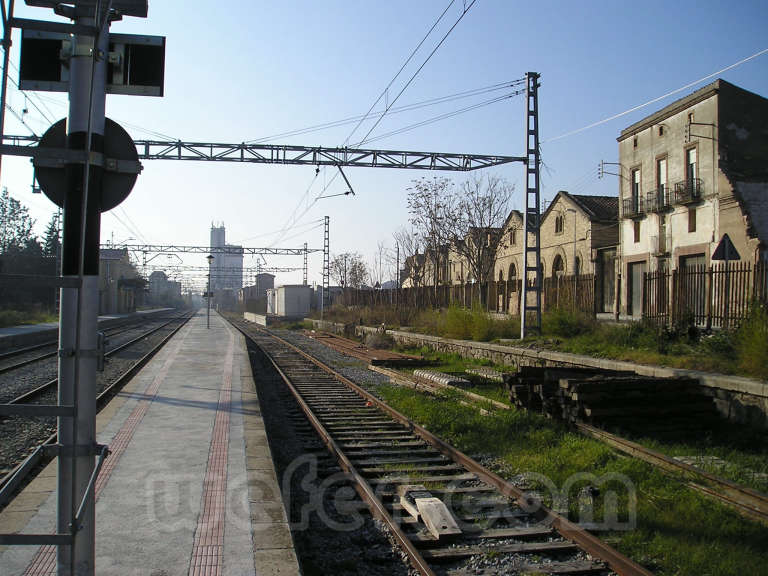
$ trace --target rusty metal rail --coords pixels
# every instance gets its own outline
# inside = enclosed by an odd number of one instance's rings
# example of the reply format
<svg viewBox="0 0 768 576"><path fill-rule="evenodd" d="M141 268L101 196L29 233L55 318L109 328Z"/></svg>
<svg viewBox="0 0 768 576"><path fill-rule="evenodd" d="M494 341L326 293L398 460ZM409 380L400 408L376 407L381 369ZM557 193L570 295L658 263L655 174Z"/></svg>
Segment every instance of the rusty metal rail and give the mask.
<svg viewBox="0 0 768 576"><path fill-rule="evenodd" d="M623 453L637 458L665 471L681 475L686 479L687 486L728 506L744 516L762 523L768 525L768 495L758 491L715 475L624 438L583 422L578 422L573 425L580 432L603 442ZM463 389L450 385L411 380L404 375L388 369L369 365L371 370L381 373L397 383L409 383L412 387L424 389L433 392L449 389L466 397L468 403L473 403L482 411L488 409L489 403L493 408L509 410L513 406L480 396Z"/></svg>
<svg viewBox="0 0 768 576"><path fill-rule="evenodd" d="M550 510L530 495L492 472L381 401L358 385L294 345L257 326L232 323L265 354L322 440L354 483L358 493L374 515L384 521L419 574L435 574L432 565L438 562L457 562L469 556L490 552L516 554L517 570L556 574L561 573L606 574L611 570L623 576L648 576L652 574L569 520ZM397 501L398 487L416 483L428 485L432 494L448 504L458 495L463 502L472 501L479 513L455 512L456 521L461 525L462 536L445 537L428 533L419 516L403 515L404 499ZM492 530L476 523L479 518L500 520ZM584 559L580 551L599 560ZM506 538L492 548L487 544ZM563 554L569 555L565 561L559 561Z"/></svg>

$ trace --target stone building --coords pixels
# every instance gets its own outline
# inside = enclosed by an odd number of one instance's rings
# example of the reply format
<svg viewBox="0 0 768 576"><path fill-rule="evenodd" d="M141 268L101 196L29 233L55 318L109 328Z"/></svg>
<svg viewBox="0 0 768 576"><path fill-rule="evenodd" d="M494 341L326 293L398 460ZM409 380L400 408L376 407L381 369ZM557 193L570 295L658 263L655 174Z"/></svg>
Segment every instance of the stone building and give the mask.
<svg viewBox="0 0 768 576"><path fill-rule="evenodd" d="M596 274L596 288L597 310L601 312L612 312L614 305L615 283L615 263L618 241L618 198L607 196L575 195L560 190L542 215L540 230L542 278L591 274ZM519 311L523 261L523 215L518 211L512 211L504 224L503 235L497 254L494 277L499 283L504 282L507 289L499 291L499 298L507 300L506 305L500 300L497 308L516 315Z"/></svg>
<svg viewBox="0 0 768 576"><path fill-rule="evenodd" d="M754 263L765 258L768 239L768 100L721 80L717 80L626 128L619 135L621 279L620 309L622 314L638 317L642 314L643 292L643 276L645 272L710 265L712 254L726 233L730 237L742 261Z"/></svg>

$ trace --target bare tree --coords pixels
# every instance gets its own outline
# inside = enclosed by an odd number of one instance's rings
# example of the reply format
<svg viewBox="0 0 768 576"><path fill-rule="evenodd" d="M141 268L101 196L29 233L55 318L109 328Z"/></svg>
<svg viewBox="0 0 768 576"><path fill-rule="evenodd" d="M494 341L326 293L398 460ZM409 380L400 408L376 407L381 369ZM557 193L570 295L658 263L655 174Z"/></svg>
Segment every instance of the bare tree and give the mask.
<svg viewBox="0 0 768 576"><path fill-rule="evenodd" d="M502 229L509 212L509 202L514 187L505 180L493 175L487 175L468 179L462 183L457 208L455 212L455 223L446 229L453 235L450 239L452 249L466 262L469 274L478 282L486 282L491 279L495 263L497 249L502 236Z"/></svg>
<svg viewBox="0 0 768 576"><path fill-rule="evenodd" d="M368 274L373 287L381 287L391 274L391 264L390 251L382 240L377 243L377 248L370 265Z"/></svg>
<svg viewBox="0 0 768 576"><path fill-rule="evenodd" d="M397 254L399 251L399 266L396 261L396 267L400 268L397 272L398 276L397 280L399 288L402 284L401 271L404 272L405 278L409 278L411 286L418 287L422 285L425 271L423 251L423 241L418 232L412 229L410 230L402 227L393 233Z"/></svg>
<svg viewBox="0 0 768 576"><path fill-rule="evenodd" d="M350 287L359 288L363 287L367 283L368 274L365 263L362 257L359 253L351 253L347 252L335 256L331 259L329 272L332 279L338 283L342 288Z"/></svg>
<svg viewBox="0 0 768 576"><path fill-rule="evenodd" d="M413 185L408 190L408 199L409 221L423 239L422 247L427 260L426 264L431 263L432 278L425 278L425 283L431 280L436 288L441 280L440 274L442 259L442 254L446 249L448 244L458 233L455 228L459 199L455 192L455 184L447 178L436 178L431 179L423 178L412 181Z"/></svg>

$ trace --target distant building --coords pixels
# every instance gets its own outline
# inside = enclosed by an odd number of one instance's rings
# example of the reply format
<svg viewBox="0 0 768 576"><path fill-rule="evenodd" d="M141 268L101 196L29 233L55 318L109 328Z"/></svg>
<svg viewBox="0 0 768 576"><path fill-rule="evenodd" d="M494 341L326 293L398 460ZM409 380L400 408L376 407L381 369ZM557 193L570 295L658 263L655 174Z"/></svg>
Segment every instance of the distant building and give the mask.
<svg viewBox="0 0 768 576"><path fill-rule="evenodd" d="M227 291L236 296L243 285L243 251L242 246L226 244L224 225L216 226L212 224L210 232L210 247L215 248L226 248L226 253L213 252L214 259L211 264L211 291L215 293Z"/></svg>
<svg viewBox="0 0 768 576"><path fill-rule="evenodd" d="M154 271L149 278L149 299L151 304L159 306L179 306L183 300L181 294L181 283L176 281L169 280L164 271Z"/></svg>
<svg viewBox="0 0 768 576"><path fill-rule="evenodd" d="M145 282L130 260L128 249L101 249L99 257L99 314L117 314L135 312L136 306L143 303Z"/></svg>
<svg viewBox="0 0 768 576"><path fill-rule="evenodd" d="M621 203L621 272L622 276L621 313L636 317L642 315L644 274L658 270L686 269L710 265L712 253L727 232L743 262L755 263L768 257L768 100L721 80L717 80L626 128L618 138L620 164L622 176L619 180Z"/></svg>
<svg viewBox="0 0 768 576"><path fill-rule="evenodd" d="M274 288L274 282L275 276L268 273L258 273L255 278L255 284L250 286L245 286L238 291L238 303L243 311L258 313L266 313L267 290Z"/></svg>

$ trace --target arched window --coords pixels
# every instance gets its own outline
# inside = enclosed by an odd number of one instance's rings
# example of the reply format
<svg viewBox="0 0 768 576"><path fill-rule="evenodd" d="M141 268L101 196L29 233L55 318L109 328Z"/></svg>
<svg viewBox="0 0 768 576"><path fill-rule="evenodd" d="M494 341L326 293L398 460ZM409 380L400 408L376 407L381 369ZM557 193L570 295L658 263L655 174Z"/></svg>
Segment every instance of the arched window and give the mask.
<svg viewBox="0 0 768 576"><path fill-rule="evenodd" d="M517 272L515 264L511 263L509 267L508 276L509 281L511 285L510 292L517 292L517 282L518 284Z"/></svg>
<svg viewBox="0 0 768 576"><path fill-rule="evenodd" d="M500 283L504 281L503 272L504 271L500 269L499 271L498 280Z"/></svg>
<svg viewBox="0 0 768 576"><path fill-rule="evenodd" d="M581 273L581 258L577 256L575 259L574 272L575 275L580 275Z"/></svg>
<svg viewBox="0 0 768 576"><path fill-rule="evenodd" d="M564 263L562 258L559 254L554 258L552 266L552 276L555 277L562 276L564 272Z"/></svg>
<svg viewBox="0 0 768 576"><path fill-rule="evenodd" d="M555 234L562 234L564 229L564 219L563 215L557 215L555 219Z"/></svg>

